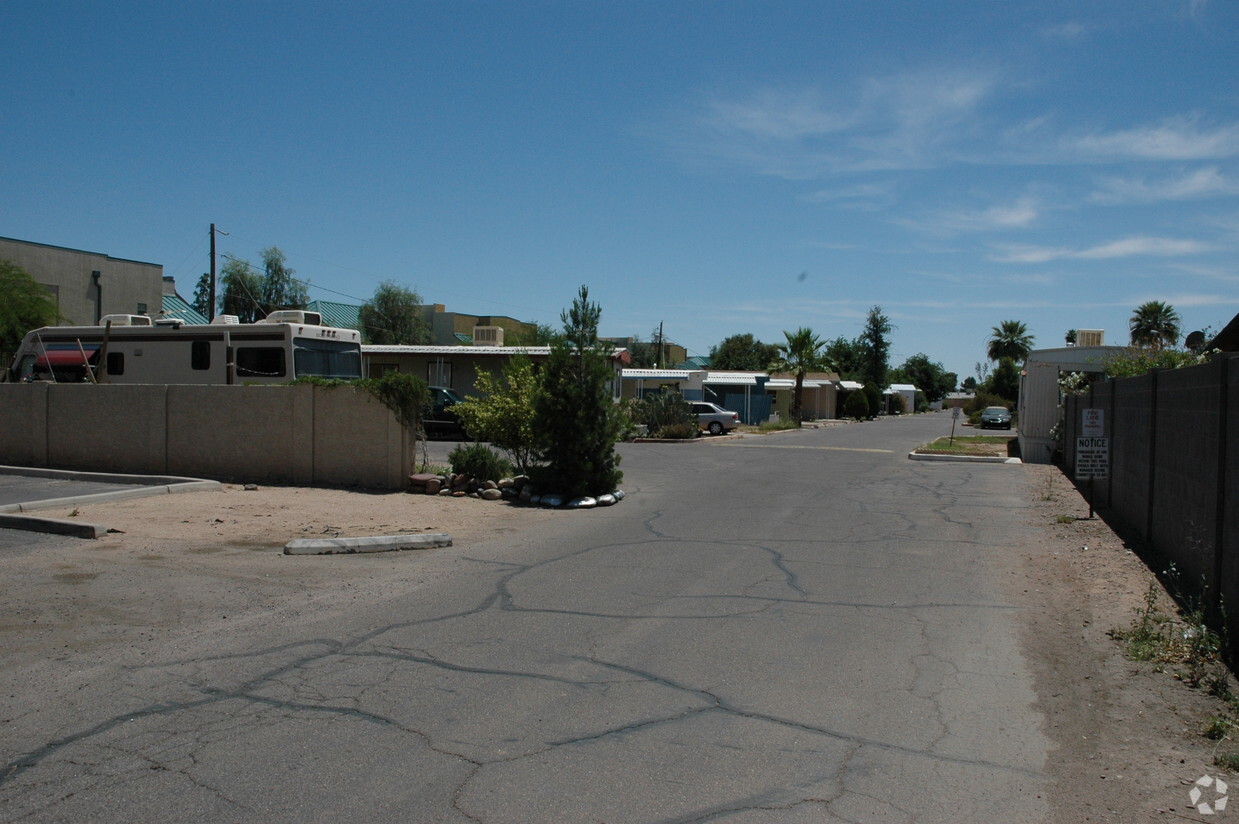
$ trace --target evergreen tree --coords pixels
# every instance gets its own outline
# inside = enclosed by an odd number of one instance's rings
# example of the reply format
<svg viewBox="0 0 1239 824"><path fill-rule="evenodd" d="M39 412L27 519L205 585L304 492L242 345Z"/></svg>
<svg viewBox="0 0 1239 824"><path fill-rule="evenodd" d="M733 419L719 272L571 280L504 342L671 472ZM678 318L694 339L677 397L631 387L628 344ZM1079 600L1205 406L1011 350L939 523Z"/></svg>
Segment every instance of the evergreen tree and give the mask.
<svg viewBox="0 0 1239 824"><path fill-rule="evenodd" d="M285 254L277 247L272 246L262 251L263 267L260 300L264 316L275 310L289 308L304 308L309 300L306 285L294 277L295 271L287 265Z"/></svg>
<svg viewBox="0 0 1239 824"><path fill-rule="evenodd" d="M860 367L858 377L865 382L870 382L880 388L885 387L888 382L887 374L889 366L890 341L886 338L894 329L888 317L884 315L880 306L874 306L869 311L865 327L858 341L860 352Z"/></svg>
<svg viewBox="0 0 1239 824"><path fill-rule="evenodd" d="M562 337L553 342L550 355L543 365L543 388L535 403L535 427L539 441L539 454L548 466L536 472L541 488L573 497L608 493L616 489L622 477L615 448L621 428L621 419L612 394L614 375L611 359L613 346L600 344L596 333L602 309L589 301L587 287L582 286L570 309L560 315L565 328Z"/></svg>
<svg viewBox="0 0 1239 824"><path fill-rule="evenodd" d="M248 261L233 258L229 258L221 270L220 282L222 286L222 293L220 297L220 307L223 314L236 316L241 323L251 323L265 316L261 305L262 285L262 277Z"/></svg>
<svg viewBox="0 0 1239 824"><path fill-rule="evenodd" d="M203 273L197 281L190 305L198 313L209 319L213 317L213 297L211 290L210 273Z"/></svg>

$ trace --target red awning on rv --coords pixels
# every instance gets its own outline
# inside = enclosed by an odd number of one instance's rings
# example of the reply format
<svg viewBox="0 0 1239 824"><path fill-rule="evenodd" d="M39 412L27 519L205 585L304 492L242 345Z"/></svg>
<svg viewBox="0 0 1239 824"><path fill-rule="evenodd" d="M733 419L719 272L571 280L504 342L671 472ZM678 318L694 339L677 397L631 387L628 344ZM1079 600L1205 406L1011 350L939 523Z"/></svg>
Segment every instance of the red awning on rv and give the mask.
<svg viewBox="0 0 1239 824"><path fill-rule="evenodd" d="M49 350L39 356L35 362L35 367L40 368L74 366L82 366L86 363L80 350ZM94 354L93 350L88 349L86 352L87 358Z"/></svg>

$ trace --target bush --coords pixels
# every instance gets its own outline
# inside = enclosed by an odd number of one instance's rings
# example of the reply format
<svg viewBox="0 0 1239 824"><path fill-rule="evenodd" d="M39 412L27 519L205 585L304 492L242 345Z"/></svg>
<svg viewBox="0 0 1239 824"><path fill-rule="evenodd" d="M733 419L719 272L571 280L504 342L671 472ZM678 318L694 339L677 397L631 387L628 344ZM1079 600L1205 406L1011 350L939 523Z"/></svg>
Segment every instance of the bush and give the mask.
<svg viewBox="0 0 1239 824"><path fill-rule="evenodd" d="M628 409L635 423L644 424L650 434L662 437L694 437L694 435L670 435L662 434L665 428L686 428L694 432L697 428L697 421L690 405L679 392L672 391L652 394L630 402Z"/></svg>
<svg viewBox="0 0 1239 824"><path fill-rule="evenodd" d="M846 417L853 418L859 422L869 417L870 410L868 397L864 391L850 391L846 397L843 410Z"/></svg>
<svg viewBox="0 0 1239 824"><path fill-rule="evenodd" d="M700 429L695 422L693 423L675 423L662 426L656 436L663 439L692 439L696 437L700 434Z"/></svg>
<svg viewBox="0 0 1239 824"><path fill-rule="evenodd" d="M452 407L472 437L489 442L495 447L504 451L519 470L527 474L532 468L537 442L534 424L534 413L537 394L540 390L540 380L529 358L517 355L512 358L504 370L502 378L483 370L477 376L476 387L481 396L468 398Z"/></svg>
<svg viewBox="0 0 1239 824"><path fill-rule="evenodd" d="M449 459L453 473L469 475L480 481L497 481L510 475L512 471L512 464L497 452L485 444L475 443L470 445L457 446L449 455Z"/></svg>

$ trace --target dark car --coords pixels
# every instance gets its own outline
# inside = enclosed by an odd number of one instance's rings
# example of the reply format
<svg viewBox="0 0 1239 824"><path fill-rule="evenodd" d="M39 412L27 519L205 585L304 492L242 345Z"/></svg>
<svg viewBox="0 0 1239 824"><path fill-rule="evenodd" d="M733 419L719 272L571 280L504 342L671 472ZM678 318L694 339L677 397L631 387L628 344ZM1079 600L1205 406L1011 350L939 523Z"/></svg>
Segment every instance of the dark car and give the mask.
<svg viewBox="0 0 1239 824"><path fill-rule="evenodd" d="M432 397L432 409L423 421L427 435L449 435L461 437L467 437L467 433L462 423L452 408L463 399L451 388L432 386L430 390Z"/></svg>
<svg viewBox="0 0 1239 824"><path fill-rule="evenodd" d="M1000 428L1010 430L1012 427L1012 417L1010 411L1002 407L993 406L983 410L980 417L980 428L984 429L991 428Z"/></svg>

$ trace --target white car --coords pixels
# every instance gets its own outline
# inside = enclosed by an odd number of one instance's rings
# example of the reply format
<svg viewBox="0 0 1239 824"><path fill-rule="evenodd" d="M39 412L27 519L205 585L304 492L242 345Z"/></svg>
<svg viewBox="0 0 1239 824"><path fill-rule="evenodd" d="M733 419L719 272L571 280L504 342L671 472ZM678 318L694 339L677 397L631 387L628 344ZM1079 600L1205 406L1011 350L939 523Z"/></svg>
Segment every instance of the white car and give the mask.
<svg viewBox="0 0 1239 824"><path fill-rule="evenodd" d="M712 403L701 401L691 401L692 412L696 415L700 429L714 435L719 435L739 427L740 421L738 413L723 409Z"/></svg>

